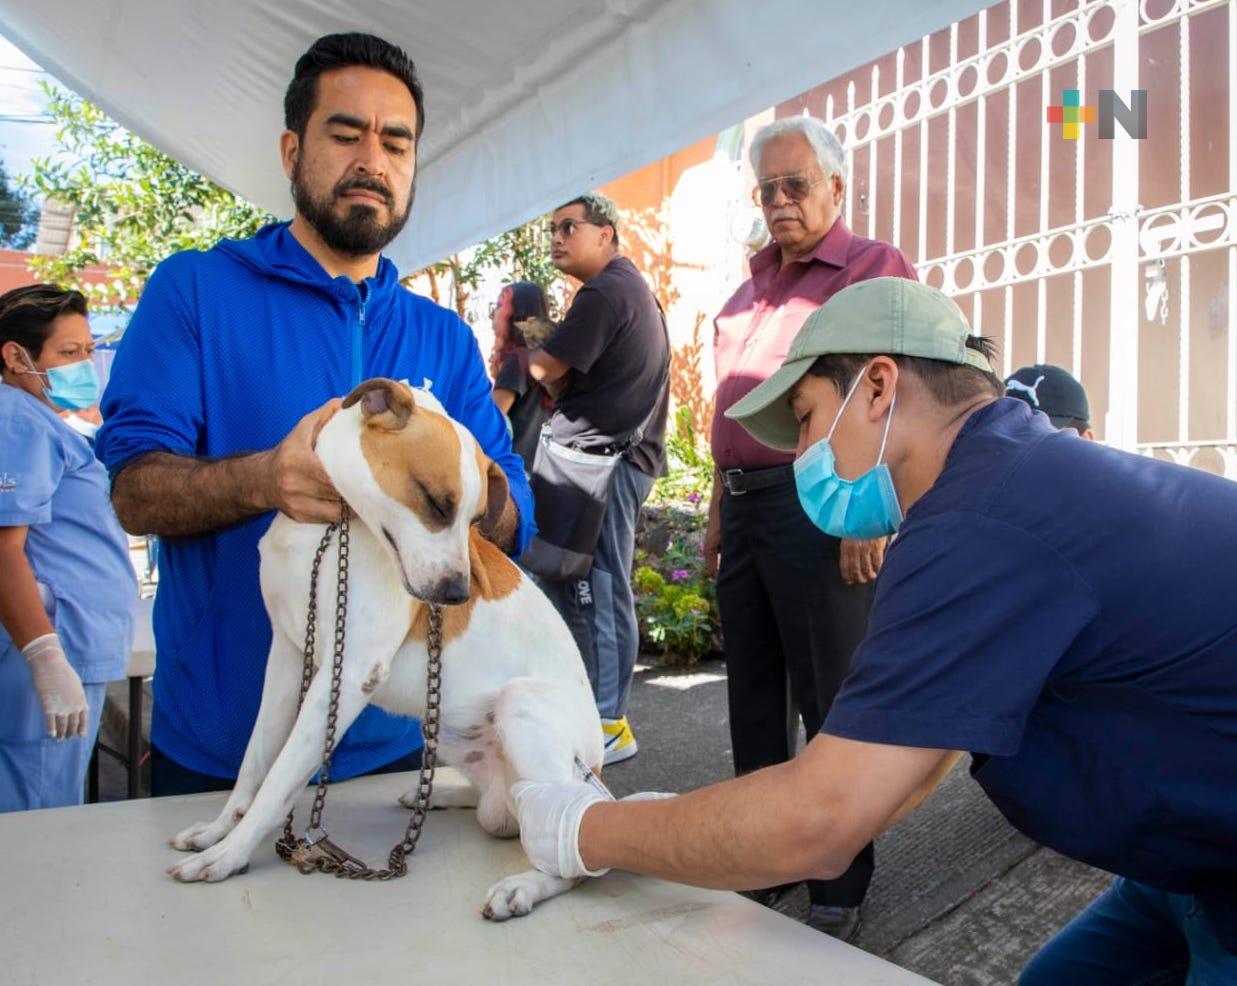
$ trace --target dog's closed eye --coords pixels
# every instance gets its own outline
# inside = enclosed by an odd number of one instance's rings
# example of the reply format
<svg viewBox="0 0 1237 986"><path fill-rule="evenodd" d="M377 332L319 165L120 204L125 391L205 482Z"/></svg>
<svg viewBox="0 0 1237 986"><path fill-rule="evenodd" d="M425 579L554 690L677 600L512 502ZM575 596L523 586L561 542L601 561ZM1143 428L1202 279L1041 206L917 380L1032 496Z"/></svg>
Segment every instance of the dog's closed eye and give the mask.
<svg viewBox="0 0 1237 986"><path fill-rule="evenodd" d="M433 494L422 484L418 482L417 485L421 493L433 519L445 525L449 525L453 521L456 511L455 497L450 494L437 496Z"/></svg>

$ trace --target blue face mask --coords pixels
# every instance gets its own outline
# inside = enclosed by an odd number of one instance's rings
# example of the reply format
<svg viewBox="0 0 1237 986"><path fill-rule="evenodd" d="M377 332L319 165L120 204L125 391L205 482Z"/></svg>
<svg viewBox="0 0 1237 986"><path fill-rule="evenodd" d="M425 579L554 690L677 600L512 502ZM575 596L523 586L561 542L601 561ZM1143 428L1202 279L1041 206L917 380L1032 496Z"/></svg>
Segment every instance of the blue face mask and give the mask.
<svg viewBox="0 0 1237 986"><path fill-rule="evenodd" d="M100 394L100 383L92 359L88 358L75 363L51 368L45 371L36 370L32 359L30 365L34 372L48 381L43 390L45 396L57 407L68 410L79 410L91 407L98 403Z"/></svg>
<svg viewBox="0 0 1237 986"><path fill-rule="evenodd" d="M862 371L850 389L826 437L812 445L794 463L796 487L801 505L815 526L833 537L860 540L892 535L899 529L903 516L887 465L882 461L896 399L896 392L891 403L877 465L854 480L847 480L838 476L833 452L829 443L841 417L862 378Z"/></svg>

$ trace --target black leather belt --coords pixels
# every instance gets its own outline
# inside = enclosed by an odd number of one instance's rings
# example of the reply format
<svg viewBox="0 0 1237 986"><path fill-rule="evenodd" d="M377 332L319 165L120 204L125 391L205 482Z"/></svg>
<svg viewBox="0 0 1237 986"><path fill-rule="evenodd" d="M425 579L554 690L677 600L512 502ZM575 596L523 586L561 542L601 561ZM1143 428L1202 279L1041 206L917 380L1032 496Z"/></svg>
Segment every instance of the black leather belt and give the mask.
<svg viewBox="0 0 1237 986"><path fill-rule="evenodd" d="M719 470L720 477L726 491L735 496L758 490L780 486L794 481L794 467L788 464L774 467L750 470L737 468Z"/></svg>

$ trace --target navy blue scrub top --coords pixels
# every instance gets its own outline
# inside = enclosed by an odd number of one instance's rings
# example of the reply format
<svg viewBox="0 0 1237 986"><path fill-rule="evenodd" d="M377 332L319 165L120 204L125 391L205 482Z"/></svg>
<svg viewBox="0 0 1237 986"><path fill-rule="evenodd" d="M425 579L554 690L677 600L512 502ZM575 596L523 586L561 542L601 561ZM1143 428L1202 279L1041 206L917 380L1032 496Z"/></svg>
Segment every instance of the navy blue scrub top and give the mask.
<svg viewBox="0 0 1237 986"><path fill-rule="evenodd" d="M1021 401L1001 399L975 413L960 431L937 483L909 511L880 573L867 636L822 730L830 734L868 742L973 752L973 776L1013 825L1044 845L1084 862L1172 892L1197 894L1220 939L1237 951L1237 483L1191 469L1114 450L1057 430Z"/></svg>

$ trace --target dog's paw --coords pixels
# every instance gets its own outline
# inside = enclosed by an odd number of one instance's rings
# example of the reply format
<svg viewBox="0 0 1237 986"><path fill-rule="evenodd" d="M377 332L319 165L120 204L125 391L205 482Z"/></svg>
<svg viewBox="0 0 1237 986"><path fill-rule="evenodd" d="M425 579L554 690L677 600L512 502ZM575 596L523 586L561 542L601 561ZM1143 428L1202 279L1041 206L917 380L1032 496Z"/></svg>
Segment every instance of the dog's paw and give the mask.
<svg viewBox="0 0 1237 986"><path fill-rule="evenodd" d="M531 874L523 873L503 879L491 887L481 910L483 916L494 921L501 921L528 914L540 898L538 882L529 878Z"/></svg>
<svg viewBox="0 0 1237 986"><path fill-rule="evenodd" d="M234 874L244 872L248 867L248 856L226 841L193 856L174 866L168 868L167 873L179 882L216 882L221 881Z"/></svg>
<svg viewBox="0 0 1237 986"><path fill-rule="evenodd" d="M220 840L225 833L217 820L210 822L197 822L183 830L169 840L170 845L181 851L198 851L210 848Z"/></svg>

